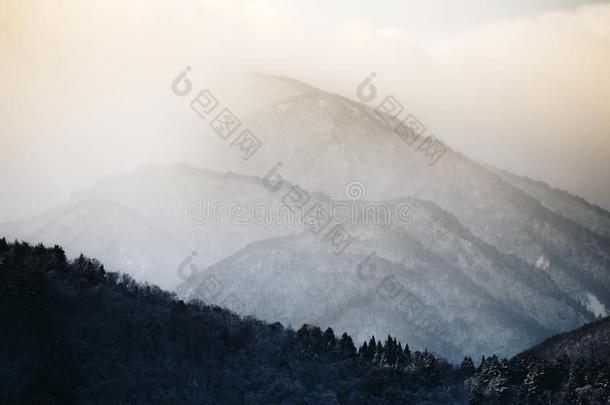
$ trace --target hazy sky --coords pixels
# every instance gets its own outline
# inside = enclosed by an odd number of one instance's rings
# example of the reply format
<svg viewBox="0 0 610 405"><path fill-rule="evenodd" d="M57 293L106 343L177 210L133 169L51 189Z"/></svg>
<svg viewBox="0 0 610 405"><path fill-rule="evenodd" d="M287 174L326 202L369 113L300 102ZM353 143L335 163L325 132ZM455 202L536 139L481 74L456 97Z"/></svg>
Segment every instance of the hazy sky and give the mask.
<svg viewBox="0 0 610 405"><path fill-rule="evenodd" d="M147 163L181 161L205 167L192 151L197 132L181 121L178 105L168 90L171 79L186 65L192 66L199 82L205 82L207 75L256 71L296 77L326 90L354 98L356 85L372 71L377 73L376 85L384 94L394 94L440 138L469 156L568 190L610 210L610 6L607 2L565 1L450 1L224 1L184 0L172 1L0 1L0 221L34 213L96 178Z"/></svg>

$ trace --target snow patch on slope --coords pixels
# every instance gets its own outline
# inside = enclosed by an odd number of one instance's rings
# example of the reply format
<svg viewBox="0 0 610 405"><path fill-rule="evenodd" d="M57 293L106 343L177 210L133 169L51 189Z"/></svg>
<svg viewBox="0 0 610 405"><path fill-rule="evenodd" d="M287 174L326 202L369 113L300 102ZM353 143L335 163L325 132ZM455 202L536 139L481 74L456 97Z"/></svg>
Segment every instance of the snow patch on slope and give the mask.
<svg viewBox="0 0 610 405"><path fill-rule="evenodd" d="M550 265L550 263L547 258L543 255L541 255L538 259L535 265L538 269L543 270L545 271L549 269Z"/></svg>
<svg viewBox="0 0 610 405"><path fill-rule="evenodd" d="M586 308L590 311L597 317L607 317L607 312L605 306L599 300L596 296L590 293L586 293L587 300L585 303Z"/></svg>

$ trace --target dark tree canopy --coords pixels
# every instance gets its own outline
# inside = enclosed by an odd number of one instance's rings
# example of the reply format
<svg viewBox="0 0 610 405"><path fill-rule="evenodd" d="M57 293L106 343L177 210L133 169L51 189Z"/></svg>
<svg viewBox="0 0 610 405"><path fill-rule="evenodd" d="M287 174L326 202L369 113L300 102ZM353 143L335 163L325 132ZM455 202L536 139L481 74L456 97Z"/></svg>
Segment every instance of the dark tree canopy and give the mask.
<svg viewBox="0 0 610 405"><path fill-rule="evenodd" d="M317 404L485 404L602 404L608 401L610 371L605 357L540 356L537 351L508 360L492 355L483 358L477 367L469 356L457 368L430 352L414 350L390 335L382 342L373 336L358 347L346 332L339 339L330 327L323 331L317 326L304 325L295 331L278 323L269 324L252 318L242 318L231 312L199 302L186 303L152 285L138 283L128 275L107 272L101 263L82 255L69 261L61 247L32 246L23 242L7 243L3 237L0 242L0 402L8 404L209 404L265 404L282 403Z"/></svg>

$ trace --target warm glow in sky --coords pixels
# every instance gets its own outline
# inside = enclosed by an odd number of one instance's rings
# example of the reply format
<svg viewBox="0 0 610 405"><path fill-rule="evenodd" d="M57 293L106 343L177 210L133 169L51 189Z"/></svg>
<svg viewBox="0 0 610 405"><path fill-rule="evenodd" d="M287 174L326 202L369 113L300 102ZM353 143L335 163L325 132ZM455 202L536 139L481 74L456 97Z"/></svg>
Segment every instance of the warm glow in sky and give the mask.
<svg viewBox="0 0 610 405"><path fill-rule="evenodd" d="M610 4L603 2L569 1L333 1L213 1L195 0L165 1L65 1L55 2L0 0L0 212L0 221L35 213L98 177L152 162L184 161L197 166L205 166L193 149L195 130L180 120L179 107L168 92L168 83L183 66L192 65L203 82L208 75L256 71L294 77L326 90L354 98L356 85L372 71L377 72L377 86L399 97L437 136L472 158L564 188L610 210Z"/></svg>

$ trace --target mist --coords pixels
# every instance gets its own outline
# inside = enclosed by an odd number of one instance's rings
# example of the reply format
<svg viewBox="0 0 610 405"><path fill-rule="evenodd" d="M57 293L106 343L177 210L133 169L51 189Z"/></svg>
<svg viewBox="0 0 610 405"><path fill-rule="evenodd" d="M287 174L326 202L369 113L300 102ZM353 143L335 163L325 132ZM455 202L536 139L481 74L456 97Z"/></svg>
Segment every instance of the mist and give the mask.
<svg viewBox="0 0 610 405"><path fill-rule="evenodd" d="M48 3L4 1L0 7L0 85L0 171L1 220L13 220L37 214L99 178L155 163L184 162L197 167L209 167L214 160L222 160L225 150L207 142L195 122L184 118L184 109L170 93L170 81L186 66L193 68L192 79L199 86L214 88L217 79L251 71L297 78L323 90L355 99L355 89L363 79L375 71L375 87L385 95L394 94L410 113L418 117L434 135L470 157L566 190L608 209L610 201L610 5L575 2L517 2L511 5L443 2L336 3L330 7L321 2L228 1L135 2L101 1Z"/></svg>

